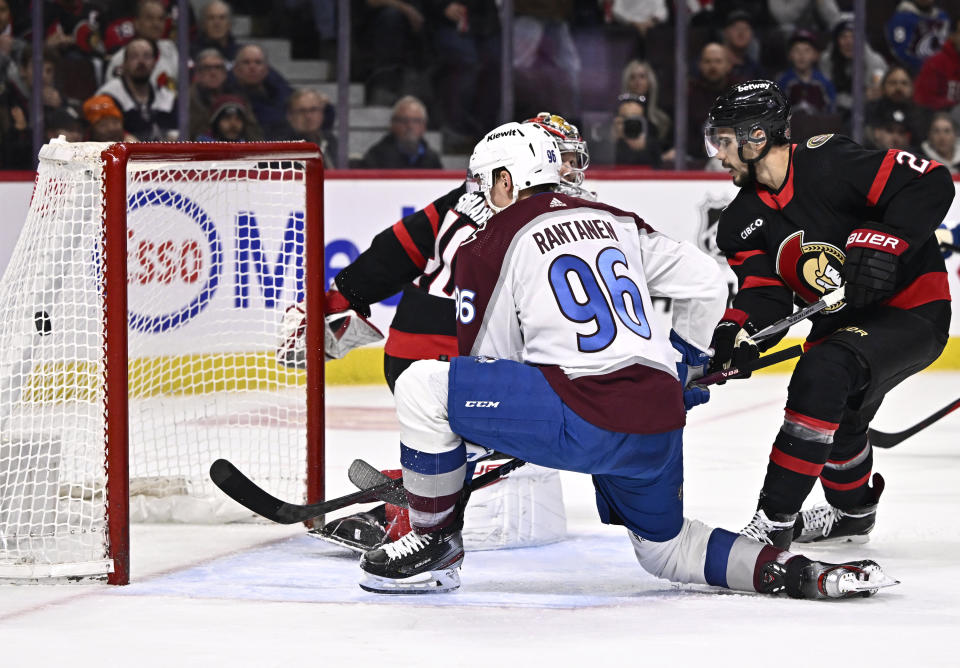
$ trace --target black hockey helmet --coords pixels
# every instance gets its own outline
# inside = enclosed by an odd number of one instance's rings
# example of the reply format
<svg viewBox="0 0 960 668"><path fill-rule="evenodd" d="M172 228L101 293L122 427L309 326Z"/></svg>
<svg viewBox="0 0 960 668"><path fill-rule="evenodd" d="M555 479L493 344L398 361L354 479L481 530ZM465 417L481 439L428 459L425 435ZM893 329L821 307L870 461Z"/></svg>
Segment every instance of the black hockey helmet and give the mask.
<svg viewBox="0 0 960 668"><path fill-rule="evenodd" d="M762 158L773 145L789 144L790 134L789 125L790 105L780 88L774 82L766 80L754 80L733 85L716 98L709 112L704 132L707 152L711 158L715 155L719 146L717 132L722 128L733 128L737 141L739 158L746 163L754 162ZM762 143L765 139L767 143L759 156L748 160L743 156L743 147L748 143ZM754 136L757 130L762 130L762 136Z"/></svg>

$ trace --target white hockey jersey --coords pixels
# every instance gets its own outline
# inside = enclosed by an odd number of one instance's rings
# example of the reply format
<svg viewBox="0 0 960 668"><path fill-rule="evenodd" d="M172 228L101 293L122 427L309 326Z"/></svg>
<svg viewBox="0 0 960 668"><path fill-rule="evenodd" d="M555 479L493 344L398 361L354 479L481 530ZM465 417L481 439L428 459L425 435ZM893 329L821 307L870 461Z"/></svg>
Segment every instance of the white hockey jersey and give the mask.
<svg viewBox="0 0 960 668"><path fill-rule="evenodd" d="M598 427L630 433L657 433L681 427L685 419L676 371L677 354L669 342L669 330L652 318L651 295L673 298L673 329L688 342L706 351L714 328L722 316L726 301L726 285L716 261L692 246L659 234L634 214L602 204L548 192L519 202L497 215L457 252L456 289L459 354L511 359L539 366L552 387L574 411Z"/></svg>

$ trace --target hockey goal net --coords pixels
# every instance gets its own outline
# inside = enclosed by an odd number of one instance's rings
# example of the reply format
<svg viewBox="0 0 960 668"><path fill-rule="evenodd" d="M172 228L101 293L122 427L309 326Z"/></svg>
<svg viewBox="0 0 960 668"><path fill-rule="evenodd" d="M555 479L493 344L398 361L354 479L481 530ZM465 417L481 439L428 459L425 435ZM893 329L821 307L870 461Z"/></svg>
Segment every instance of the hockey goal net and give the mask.
<svg viewBox="0 0 960 668"><path fill-rule="evenodd" d="M229 458L263 487L284 499L322 499L323 398L322 327L308 324L306 369L291 369L278 362L280 324L287 305L306 299L307 312L323 312L322 165L316 145L300 143L252 144L106 144L53 142L44 147L28 217L0 286L0 578L93 578L121 585L129 580L129 521L216 522L252 519L249 513L216 489L207 477L210 464L218 457Z"/></svg>

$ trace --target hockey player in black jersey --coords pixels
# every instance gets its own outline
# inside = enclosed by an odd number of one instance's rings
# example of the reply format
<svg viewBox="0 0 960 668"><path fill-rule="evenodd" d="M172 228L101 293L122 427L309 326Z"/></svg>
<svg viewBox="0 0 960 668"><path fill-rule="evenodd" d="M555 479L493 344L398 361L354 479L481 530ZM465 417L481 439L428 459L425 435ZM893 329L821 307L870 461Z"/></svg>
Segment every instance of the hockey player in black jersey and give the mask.
<svg viewBox="0 0 960 668"><path fill-rule="evenodd" d="M731 87L714 102L704 130L708 152L720 160L741 190L719 219L717 242L738 278L739 292L714 333L712 370L740 365L777 341L752 342L751 334L840 286L845 286L845 301L814 316L803 354L790 380L783 425L775 437L755 516L742 533L786 549L792 541L864 540L873 528L884 479L872 472L873 456L866 432L886 393L901 381L931 364L947 343L951 307L947 276L935 234L954 197L954 186L946 167L903 150L868 150L840 135L818 135L799 145L789 143L789 104L777 86L770 81L751 81ZM800 512L802 503L819 477L829 505Z"/></svg>

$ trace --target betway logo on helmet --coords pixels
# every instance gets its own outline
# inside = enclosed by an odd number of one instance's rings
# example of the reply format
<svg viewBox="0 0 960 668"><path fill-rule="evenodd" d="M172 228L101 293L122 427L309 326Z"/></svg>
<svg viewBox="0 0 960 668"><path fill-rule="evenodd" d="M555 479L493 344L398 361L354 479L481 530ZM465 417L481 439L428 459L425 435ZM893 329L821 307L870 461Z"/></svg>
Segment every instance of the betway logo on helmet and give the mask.
<svg viewBox="0 0 960 668"><path fill-rule="evenodd" d="M740 84L737 88L737 92L745 92L753 90L766 89L770 86L764 82L755 82L753 83L748 83Z"/></svg>
<svg viewBox="0 0 960 668"><path fill-rule="evenodd" d="M499 132L495 132L488 135L486 141L491 141L503 137L510 136L514 136L520 134L516 129L511 129L505 131Z"/></svg>

